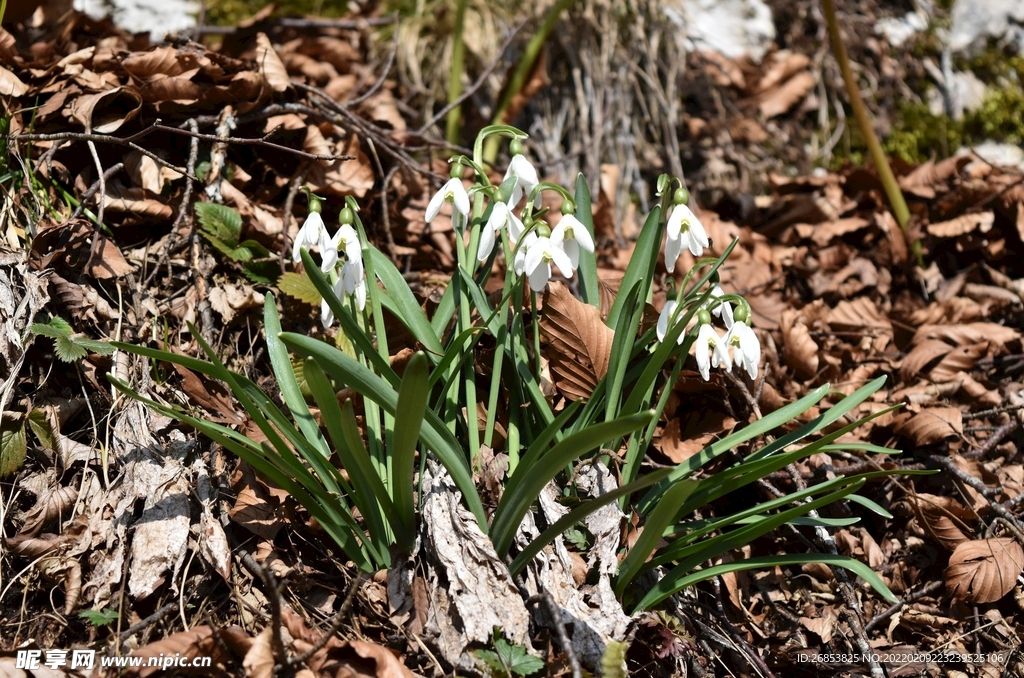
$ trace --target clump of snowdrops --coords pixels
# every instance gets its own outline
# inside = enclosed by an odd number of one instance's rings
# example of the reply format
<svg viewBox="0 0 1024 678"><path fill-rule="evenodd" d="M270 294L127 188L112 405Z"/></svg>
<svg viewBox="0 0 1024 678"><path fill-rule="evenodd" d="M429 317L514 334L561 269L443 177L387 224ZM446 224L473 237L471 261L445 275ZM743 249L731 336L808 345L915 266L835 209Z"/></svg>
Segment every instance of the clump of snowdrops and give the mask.
<svg viewBox="0 0 1024 678"><path fill-rule="evenodd" d="M642 464L677 377L691 354L705 381L711 369L740 370L757 379L761 352L746 299L722 289L717 272L736 242L719 257L703 257L711 244L680 183L663 175L657 185L660 202L648 215L621 284L604 322L615 333L607 371L588 397L560 403L543 390L538 296L555 276L576 281L580 303L600 307L590 193L581 175L572 190L542 180L523 152L523 132L501 124L483 129L470 156L452 157L450 177L431 198L424 217L428 223L447 211L453 223L457 266L439 304L429 318L397 269L366 237L356 201L348 199L335 230L322 220L319 198L310 194L310 210L294 242L293 256L321 297L320 319L325 327L338 323L346 343L283 331L275 299L267 294L264 312L267 347L284 407L244 376L226 369L210 345L197 335L207 361L145 347L119 344L117 348L181 365L225 382L267 439L255 442L233 429L169 405L146 400L154 409L192 425L284 489L322 525L342 553L364 571L380 570L412 551L418 528L418 481L428 458L444 467L501 559L517 574L554 538L612 500L640 516L643 531L622 560L614 587L629 610L650 608L688 585L729 571L817 562L851 569L888 600L894 599L879 576L857 559L825 554L770 555L710 566L715 559L786 523L828 527L851 522L807 515L837 501L854 501L883 516L886 511L857 492L871 479L890 471L839 477L725 516L709 517L699 509L811 454L855 450L890 453L886 448L837 442L864 420L841 426L840 419L882 386L883 377L824 407L833 394L827 385L714 443L672 469L649 471ZM580 504L526 548L517 551L512 537L548 482L566 485L566 473L583 460L611 463L602 450L618 451L620 488ZM499 445L510 464L498 506L488 516L471 477L483 447ZM645 304L652 296L663 241L667 271L673 272L681 251L689 250L697 262L672 290L655 329L640 326ZM384 312L402 322L419 346L400 376L392 366ZM509 139L510 162L501 184L492 183L482 162L484 141L493 135ZM478 344L487 335L495 347L484 380L476 370ZM505 276L501 299L494 305L483 287L495 268ZM361 430L351 399L340 403L336 395L347 387L362 396L365 418ZM744 448L737 461L711 473L706 468L724 453ZM561 215L541 208L546 191L560 195ZM824 412L801 426L792 423L815 405ZM639 576L654 569L656 585L641 587ZM122 391L134 395L127 384L113 380ZM751 451L740 446L760 439ZM788 425L775 439L767 435Z"/></svg>

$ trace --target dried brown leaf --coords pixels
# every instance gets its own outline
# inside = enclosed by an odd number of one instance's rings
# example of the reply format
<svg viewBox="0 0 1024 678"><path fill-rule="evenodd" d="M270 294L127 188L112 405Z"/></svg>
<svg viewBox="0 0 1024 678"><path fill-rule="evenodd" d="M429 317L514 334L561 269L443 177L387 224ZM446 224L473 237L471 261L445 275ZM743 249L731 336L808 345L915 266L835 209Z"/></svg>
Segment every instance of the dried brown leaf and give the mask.
<svg viewBox="0 0 1024 678"><path fill-rule="evenodd" d="M783 358L787 366L794 370L797 377L806 380L814 377L817 373L819 365L818 344L811 338L809 330L799 312L787 309L782 315L780 325L783 337Z"/></svg>
<svg viewBox="0 0 1024 678"><path fill-rule="evenodd" d="M276 663L272 647L272 636L275 630L268 626L257 636L243 659L242 665L245 672L246 678L272 678L275 672L274 667Z"/></svg>
<svg viewBox="0 0 1024 678"><path fill-rule="evenodd" d="M551 282L544 296L544 304L540 324L541 333L548 345L546 352L554 379L559 390L572 400L589 398L600 380L607 372L615 332L603 323L598 309L575 298L565 286L557 282Z"/></svg>
<svg viewBox="0 0 1024 678"><path fill-rule="evenodd" d="M28 92L28 86L24 83L12 72L4 67L0 66L0 96L11 97L20 97Z"/></svg>
<svg viewBox="0 0 1024 678"><path fill-rule="evenodd" d="M58 488L54 491L40 497L36 504L24 515L24 523L18 535L34 535L45 525L66 515L78 499L78 489L66 486Z"/></svg>
<svg viewBox="0 0 1024 678"><path fill-rule="evenodd" d="M901 189L918 197L929 199L936 196L935 188L943 186L947 180L957 175L962 167L971 162L971 157L966 154L945 159L937 163L930 160L920 165L909 173L899 178L898 182Z"/></svg>
<svg viewBox="0 0 1024 678"><path fill-rule="evenodd" d="M945 571L946 586L952 595L959 600L971 603L991 603L997 601L1015 588L1017 578L1024 569L1024 551L1013 537L967 541L959 545L950 557L949 564Z"/></svg>
<svg viewBox="0 0 1024 678"><path fill-rule="evenodd" d="M279 93L287 90L290 85L290 79L284 64L274 49L270 40L265 33L260 32L257 36L256 59L259 71L272 90Z"/></svg>
<svg viewBox="0 0 1024 678"><path fill-rule="evenodd" d="M187 631L179 632L160 640L144 646L132 652L131 656L147 658L154 657L173 657L178 656L183 660L190 660L200 657L211 657L213 665L212 669L207 669L207 675L215 675L217 665L226 663L232 658L223 650L225 643L230 647L237 645L238 635L247 635L237 626L217 632L224 642L218 642L214 637L215 632L209 625L202 625ZM143 678L164 670L161 666L145 666L145 661L143 666L129 668L125 675L137 675Z"/></svg>
<svg viewBox="0 0 1024 678"><path fill-rule="evenodd" d="M992 211L966 214L947 221L932 223L927 226L928 233L940 237L954 237L962 235L978 230L982 233L987 233L993 227L995 215Z"/></svg>
<svg viewBox="0 0 1024 678"><path fill-rule="evenodd" d="M1021 336L1018 330L997 323L983 322L973 322L945 325L928 325L920 327L915 333L911 343L916 343L928 340L942 340L950 344L957 345L975 344L985 342L992 342L1004 348L1009 343L1019 340Z"/></svg>
<svg viewBox="0 0 1024 678"><path fill-rule="evenodd" d="M134 87L115 87L105 91L89 94L84 94L72 100L65 112L73 120L79 123L89 131L104 134L110 134L138 115L142 107L143 99L140 93Z"/></svg>
<svg viewBox="0 0 1024 678"><path fill-rule="evenodd" d="M967 523L973 521L975 515L954 498L924 493L917 493L910 499L919 522L924 529L944 547L952 551L960 544L971 539L961 528L967 529Z"/></svg>
<svg viewBox="0 0 1024 678"><path fill-rule="evenodd" d="M806 97L815 84L815 78L810 72L804 71L793 76L778 88L764 94L760 99L758 106L761 113L767 120L785 113Z"/></svg>
<svg viewBox="0 0 1024 678"><path fill-rule="evenodd" d="M912 440L918 445L928 445L937 443L947 439L962 436L963 432L963 425L962 414L959 408L952 407L926 409L904 421L897 423L895 429L896 433Z"/></svg>
<svg viewBox="0 0 1024 678"><path fill-rule="evenodd" d="M765 92L779 85L795 74L810 66L810 59L804 54L787 50L779 50L771 55L771 63L756 87L756 92Z"/></svg>

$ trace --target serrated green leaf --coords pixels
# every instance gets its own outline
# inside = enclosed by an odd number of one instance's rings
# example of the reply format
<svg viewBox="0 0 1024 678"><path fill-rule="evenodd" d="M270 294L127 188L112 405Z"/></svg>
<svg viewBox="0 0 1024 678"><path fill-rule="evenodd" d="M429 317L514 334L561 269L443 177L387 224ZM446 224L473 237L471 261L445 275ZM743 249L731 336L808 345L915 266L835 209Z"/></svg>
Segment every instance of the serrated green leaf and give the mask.
<svg viewBox="0 0 1024 678"><path fill-rule="evenodd" d="M521 676L527 676L544 669L544 662L537 657L530 655L524 646L508 642L501 637L495 640L495 650L503 665L508 668L511 672Z"/></svg>
<svg viewBox="0 0 1024 678"><path fill-rule="evenodd" d="M281 292L289 296L312 306L316 306L321 303L322 297L311 279L303 273L291 272L286 272L279 277L277 285Z"/></svg>
<svg viewBox="0 0 1024 678"><path fill-rule="evenodd" d="M244 263L243 265L243 273L253 282L259 284L271 285L275 284L280 274L280 268L278 262L273 259L260 259Z"/></svg>
<svg viewBox="0 0 1024 678"><path fill-rule="evenodd" d="M84 619L90 624L95 627L101 627L110 625L119 618L119 613L115 610L109 608L105 608L101 610L94 610L90 609L79 612L78 616Z"/></svg>
<svg viewBox="0 0 1024 678"><path fill-rule="evenodd" d="M73 362L78 359L85 357L88 353L88 351L74 342L70 337L63 336L54 339L55 351L59 359L65 362Z"/></svg>
<svg viewBox="0 0 1024 678"><path fill-rule="evenodd" d="M231 245L228 249L232 250L237 247L241 231L242 221L240 214L234 209L224 205L208 202L194 204L194 210L199 220L202 231L212 237L211 241L215 239Z"/></svg>
<svg viewBox="0 0 1024 678"><path fill-rule="evenodd" d="M6 416L0 422L0 478L5 478L20 469L26 457L27 443L23 416Z"/></svg>
<svg viewBox="0 0 1024 678"><path fill-rule="evenodd" d="M202 234L216 249L233 261L236 261L235 254L235 248L231 245L212 234L203 231Z"/></svg>
<svg viewBox="0 0 1024 678"><path fill-rule="evenodd" d="M116 351L108 342L78 337L72 339L73 343L90 352L102 355L111 355Z"/></svg>
<svg viewBox="0 0 1024 678"><path fill-rule="evenodd" d="M47 324L39 323L33 324L30 329L35 334L52 338L69 337L72 333L72 328L66 321L59 317L53 317Z"/></svg>
<svg viewBox="0 0 1024 678"><path fill-rule="evenodd" d="M57 451L55 433L44 411L40 409L33 409L28 416L28 424L39 441L41 445L50 450Z"/></svg>

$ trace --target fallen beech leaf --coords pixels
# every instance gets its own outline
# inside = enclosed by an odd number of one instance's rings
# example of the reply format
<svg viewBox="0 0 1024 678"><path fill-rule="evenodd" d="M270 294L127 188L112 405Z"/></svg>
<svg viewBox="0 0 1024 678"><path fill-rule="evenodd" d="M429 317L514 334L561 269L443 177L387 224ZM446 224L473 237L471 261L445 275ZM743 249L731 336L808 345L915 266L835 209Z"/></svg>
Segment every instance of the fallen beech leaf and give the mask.
<svg viewBox="0 0 1024 678"><path fill-rule="evenodd" d="M963 425L962 414L959 408L952 407L926 409L895 426L896 433L912 440L918 445L928 445L940 442L948 438L961 436L963 432Z"/></svg>
<svg viewBox="0 0 1024 678"><path fill-rule="evenodd" d="M994 223L994 212L990 211L966 214L947 221L929 224L927 228L928 233L940 237L954 237L972 232L977 229L982 233L987 233L992 227Z"/></svg>
<svg viewBox="0 0 1024 678"><path fill-rule="evenodd" d="M941 340L957 346L985 342L991 342L1004 347L1008 343L1015 341L1021 336L1018 330L997 323L985 322L973 322L943 325L928 325L922 326L916 331L912 340L914 344L926 340Z"/></svg>
<svg viewBox="0 0 1024 678"><path fill-rule="evenodd" d="M991 603L997 601L1015 588L1017 578L1024 569L1024 549L1012 538L995 538L964 542L957 547L950 558L949 565L945 571L946 587L955 598L970 603Z"/></svg>
<svg viewBox="0 0 1024 678"><path fill-rule="evenodd" d="M66 111L66 115L82 125L88 131L104 134L110 134L135 117L141 111L143 98L134 87L115 87L102 92L82 95L72 100Z"/></svg>
<svg viewBox="0 0 1024 678"><path fill-rule="evenodd" d="M257 36L256 60L260 73L273 91L280 92L287 90L291 83L285 67L266 34L261 32Z"/></svg>
<svg viewBox="0 0 1024 678"><path fill-rule="evenodd" d="M61 487L57 490L40 497L36 504L24 515L24 522L18 535L34 535L48 523L65 516L78 498L78 490L72 487Z"/></svg>
<svg viewBox="0 0 1024 678"><path fill-rule="evenodd" d="M780 325L783 337L783 358L787 366L794 370L799 379L810 379L816 375L819 367L818 344L811 338L809 330L798 311L788 310L782 314Z"/></svg>
<svg viewBox="0 0 1024 678"><path fill-rule="evenodd" d="M761 99L758 105L761 113L767 120L785 113L798 103L803 100L815 84L814 76L806 71L796 74L775 90L766 93Z"/></svg>
<svg viewBox="0 0 1024 678"><path fill-rule="evenodd" d="M274 667L276 663L271 644L272 635L275 630L268 625L256 638L243 659L242 665L245 671L246 678L271 678L274 674Z"/></svg>
<svg viewBox="0 0 1024 678"><path fill-rule="evenodd" d="M0 96L15 97L20 97L27 93L28 87L12 72L0 66Z"/></svg>
<svg viewBox="0 0 1024 678"><path fill-rule="evenodd" d="M918 197L929 199L936 197L935 188L942 185L949 179L958 174L961 168L971 162L971 155L961 155L952 157L936 163L930 160L920 165L908 174L899 178L898 182L901 189Z"/></svg>
<svg viewBox="0 0 1024 678"><path fill-rule="evenodd" d="M974 520L974 514L954 498L923 493L917 493L911 499L915 513L922 527L943 546L950 550L954 550L962 543L971 539L962 531L960 526L966 527L966 523Z"/></svg>
<svg viewBox="0 0 1024 678"><path fill-rule="evenodd" d="M810 66L810 58L801 53L784 50L779 50L771 55L771 64L763 75L756 88L756 92L765 92L779 85L795 74Z"/></svg>
<svg viewBox="0 0 1024 678"><path fill-rule="evenodd" d="M575 298L565 286L557 282L551 282L544 296L544 306L540 322L541 333L548 344L547 354L554 379L559 390L572 400L589 398L598 382L607 372L615 332L603 323L598 309Z"/></svg>
<svg viewBox="0 0 1024 678"><path fill-rule="evenodd" d="M225 642L218 642L214 637L215 632L209 625L202 625L187 631L179 632L160 640L144 646L132 652L131 656L147 658L154 657L178 657L182 660L190 660L200 657L211 657L213 666L208 671L207 675L215 675L213 668L228 661L231 657L222 649L226 641L229 646L236 645L224 637L236 636L244 631L234 626L217 632ZM126 675L137 675L143 678L164 670L161 666L146 666L144 661L142 667L127 668Z"/></svg>

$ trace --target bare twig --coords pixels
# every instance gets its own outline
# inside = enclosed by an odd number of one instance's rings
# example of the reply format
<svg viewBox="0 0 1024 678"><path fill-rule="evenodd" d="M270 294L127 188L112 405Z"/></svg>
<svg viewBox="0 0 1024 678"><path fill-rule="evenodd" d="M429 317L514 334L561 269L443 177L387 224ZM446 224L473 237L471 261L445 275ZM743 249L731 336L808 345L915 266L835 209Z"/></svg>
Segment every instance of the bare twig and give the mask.
<svg viewBox="0 0 1024 678"><path fill-rule="evenodd" d="M918 600L943 587L945 583L941 580L936 580L929 583L920 590L907 595L902 599L871 619L864 627L865 632L868 633L877 628L905 606L917 601Z"/></svg>
<svg viewBox="0 0 1024 678"><path fill-rule="evenodd" d="M142 630L159 621L173 611L179 606L176 600L166 604L150 615L126 629L119 634L119 640L122 642L126 641L129 637Z"/></svg>
<svg viewBox="0 0 1024 678"><path fill-rule="evenodd" d="M117 163L106 170L97 181L96 180L82 196L79 204L68 219L68 221L72 221L80 216L84 212L86 204L100 189L103 184L124 167L124 163Z"/></svg>
<svg viewBox="0 0 1024 678"><path fill-rule="evenodd" d="M965 458L976 459L983 457L996 447L1003 439L1018 428L1022 424L1018 419L1012 418L1011 420L995 429L992 433L978 448L969 451L962 454Z"/></svg>
<svg viewBox="0 0 1024 678"><path fill-rule="evenodd" d="M127 147L140 152L149 157L159 164L181 174L186 174L187 170L172 164L145 148L129 140L102 134L65 132L49 134L24 134L8 135L7 139L11 142L54 141L77 140L81 141L107 143ZM196 181L194 176L189 177Z"/></svg>
<svg viewBox="0 0 1024 678"><path fill-rule="evenodd" d="M543 603L554 627L555 633L571 667L573 678L582 678L582 668L572 646L561 618L561 613L557 604L552 596L545 589L540 589L540 592L527 600L527 605Z"/></svg>
<svg viewBox="0 0 1024 678"><path fill-rule="evenodd" d="M306 651L288 659L288 665L303 663L324 647L327 643L340 629L346 618L357 593L366 578L365 573L359 573L351 583L347 594L340 608L332 619L329 629Z"/></svg>

